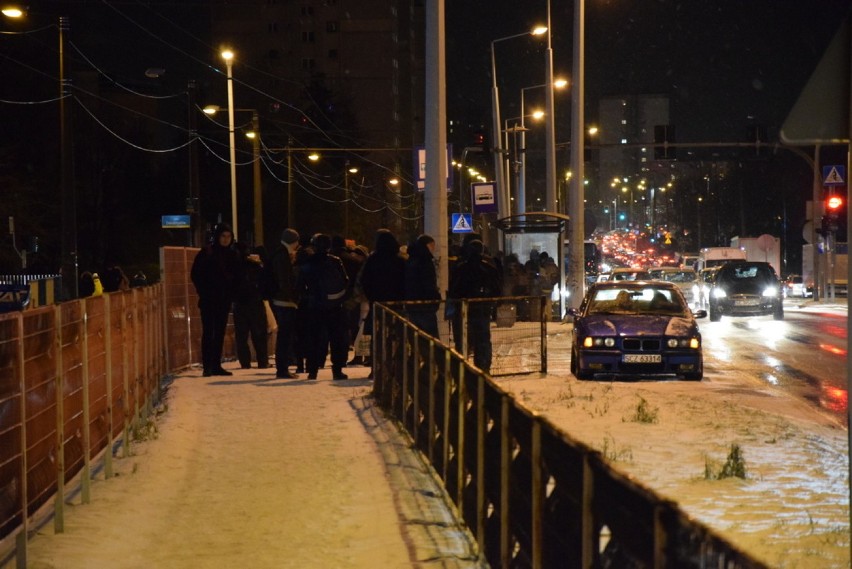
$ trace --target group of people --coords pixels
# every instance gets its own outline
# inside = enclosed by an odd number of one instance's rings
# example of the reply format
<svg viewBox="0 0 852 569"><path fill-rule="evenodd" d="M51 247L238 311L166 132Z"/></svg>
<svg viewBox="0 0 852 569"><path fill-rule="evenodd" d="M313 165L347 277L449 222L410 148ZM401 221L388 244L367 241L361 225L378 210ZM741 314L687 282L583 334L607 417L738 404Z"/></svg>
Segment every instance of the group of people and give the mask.
<svg viewBox="0 0 852 569"><path fill-rule="evenodd" d="M191 277L199 297L202 325L202 359L204 376L231 375L221 364L228 317L233 309L236 349L241 368L251 367L250 338L259 368L268 368L267 331L273 318L277 334L275 346L276 378L292 379L305 372L307 379L316 379L318 371L330 359L333 380L349 379L342 369L357 363L371 365L370 358L359 355L347 362L349 351L361 336L372 336L372 307L375 302L407 301L406 316L423 331L438 338L438 311L442 297L438 284L434 237L421 235L404 249L392 231L383 228L376 231L373 251L348 245L343 237L318 233L306 238L290 227L283 231L278 245L270 255L261 247L250 250L236 243L229 225L220 223L214 230L211 242L200 250L193 263ZM485 254L481 240L469 240L450 274L449 298L483 298L501 295L500 272L493 260ZM476 365L487 371L491 367L490 306L470 310L468 327ZM265 302L272 317L268 318Z"/></svg>
<svg viewBox="0 0 852 569"><path fill-rule="evenodd" d="M104 270L101 277L98 272L85 271L79 275L78 290L78 294L81 298L93 296L98 296L104 293L114 292L127 290L132 287L143 286L147 283L147 278L141 270L135 273L132 279L127 277L122 268L116 264L109 264Z"/></svg>

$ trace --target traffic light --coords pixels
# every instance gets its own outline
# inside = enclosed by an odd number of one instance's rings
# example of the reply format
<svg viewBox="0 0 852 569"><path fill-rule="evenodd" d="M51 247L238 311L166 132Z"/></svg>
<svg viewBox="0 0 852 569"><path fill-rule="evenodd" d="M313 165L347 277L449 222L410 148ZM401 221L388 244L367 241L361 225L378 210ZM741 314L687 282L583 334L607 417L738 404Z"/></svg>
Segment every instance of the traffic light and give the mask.
<svg viewBox="0 0 852 569"><path fill-rule="evenodd" d="M832 188L825 194L823 202L824 212L821 229L823 234L833 234L837 241L846 241L846 197L837 189Z"/></svg>
<svg viewBox="0 0 852 569"><path fill-rule="evenodd" d="M844 205L844 198L838 195L830 195L825 198L825 211L827 216L835 221L839 219L839 215Z"/></svg>
<svg viewBox="0 0 852 569"><path fill-rule="evenodd" d="M473 138L473 145L484 149L487 148L488 141L486 136L484 132L480 131L475 131Z"/></svg>

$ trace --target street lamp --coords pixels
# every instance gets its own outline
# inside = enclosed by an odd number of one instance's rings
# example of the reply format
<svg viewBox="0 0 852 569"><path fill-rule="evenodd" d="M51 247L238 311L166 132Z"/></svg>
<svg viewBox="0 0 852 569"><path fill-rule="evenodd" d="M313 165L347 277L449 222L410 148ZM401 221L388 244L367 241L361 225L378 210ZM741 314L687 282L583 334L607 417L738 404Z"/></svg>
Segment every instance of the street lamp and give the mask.
<svg viewBox="0 0 852 569"><path fill-rule="evenodd" d="M507 172L503 168L503 151L500 147L501 133L501 121L499 105L499 97L496 74L495 43L531 35L536 36L544 34L549 28L540 26L530 31L500 38L491 41L490 49L491 57L492 92L492 132L495 175L499 198L498 203L499 217L506 217L509 199L508 185L506 181Z"/></svg>
<svg viewBox="0 0 852 569"><path fill-rule="evenodd" d="M518 197L516 213L524 213L526 205L526 146L525 135L526 129L521 131L520 143L521 147L521 158L519 184L517 190ZM521 88L520 106L521 114L521 127L524 128L525 106L525 91L539 88L548 87L548 83ZM564 88L568 85L568 81L560 78L554 81L553 87L560 89ZM545 110L538 116L532 115L537 119L545 116L546 124L552 122L551 118ZM556 211L555 205L551 211Z"/></svg>
<svg viewBox="0 0 852 569"><path fill-rule="evenodd" d="M231 50L225 49L220 53L226 64L229 126L229 141L231 192L232 220L232 228L234 239L238 240L237 190L236 173L235 142L234 119L233 78L232 70L234 54Z"/></svg>
<svg viewBox="0 0 852 569"><path fill-rule="evenodd" d="M76 194L73 181L73 151L70 110L66 106L66 99L70 94L70 80L66 80L64 50L66 33L70 30L69 19L65 16L60 16L58 26L58 62L59 96L60 184L61 223L60 260L63 276L73 282L63 281L63 290L73 298L78 298L78 271ZM0 12L8 18L17 19L25 16L25 11L18 6L4 6Z"/></svg>
<svg viewBox="0 0 852 569"><path fill-rule="evenodd" d="M348 159L345 164L344 179L345 200L344 207L344 237L350 237L350 210L349 206L350 202L350 175L358 173L359 169L356 167L350 165Z"/></svg>
<svg viewBox="0 0 852 569"><path fill-rule="evenodd" d="M264 238L263 219L263 208L260 147L260 128L258 111L254 109L228 107L231 154L232 192L232 203L233 211L236 212L235 155L233 112L252 112L251 129L245 133L246 138L252 140L253 158L253 228L255 245L263 245ZM207 105L202 110L206 115L211 116L224 109L216 105ZM232 218L236 223L236 214Z"/></svg>

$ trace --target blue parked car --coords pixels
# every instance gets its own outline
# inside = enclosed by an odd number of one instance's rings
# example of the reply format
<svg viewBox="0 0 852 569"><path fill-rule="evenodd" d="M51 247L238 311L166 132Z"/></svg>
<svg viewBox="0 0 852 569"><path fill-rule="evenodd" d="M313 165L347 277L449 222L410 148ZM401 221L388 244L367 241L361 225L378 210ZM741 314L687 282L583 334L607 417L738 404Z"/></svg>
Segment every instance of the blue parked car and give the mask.
<svg viewBox="0 0 852 569"><path fill-rule="evenodd" d="M706 317L706 310L691 311L677 285L659 281L609 281L594 284L590 287L579 309L568 309L574 320L572 344L571 371L578 379L591 379L598 375L628 377L663 376L679 376L689 380L701 380L703 375L702 339L695 319Z"/></svg>

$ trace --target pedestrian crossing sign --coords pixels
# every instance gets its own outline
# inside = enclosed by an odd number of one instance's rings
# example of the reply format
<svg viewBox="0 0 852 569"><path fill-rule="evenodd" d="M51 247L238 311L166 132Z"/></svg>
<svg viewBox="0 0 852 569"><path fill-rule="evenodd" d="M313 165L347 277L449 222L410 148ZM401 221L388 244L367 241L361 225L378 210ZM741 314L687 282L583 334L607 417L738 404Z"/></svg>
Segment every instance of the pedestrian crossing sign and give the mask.
<svg viewBox="0 0 852 569"><path fill-rule="evenodd" d="M846 184L845 166L841 165L828 165L823 167L823 186L838 186Z"/></svg>
<svg viewBox="0 0 852 569"><path fill-rule="evenodd" d="M451 233L473 233L472 214L468 213L453 213L451 216Z"/></svg>

